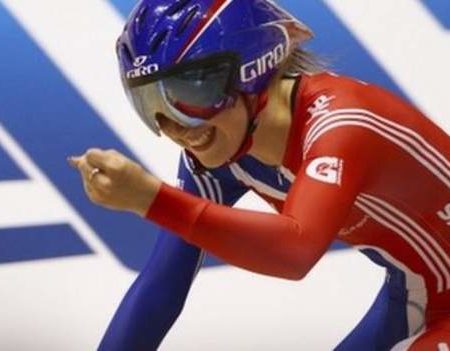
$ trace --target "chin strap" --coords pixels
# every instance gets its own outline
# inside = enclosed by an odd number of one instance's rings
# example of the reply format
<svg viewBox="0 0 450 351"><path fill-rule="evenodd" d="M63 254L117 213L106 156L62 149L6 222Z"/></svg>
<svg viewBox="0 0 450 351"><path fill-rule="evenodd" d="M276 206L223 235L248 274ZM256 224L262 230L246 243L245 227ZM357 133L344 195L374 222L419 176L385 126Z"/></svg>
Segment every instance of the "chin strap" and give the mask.
<svg viewBox="0 0 450 351"><path fill-rule="evenodd" d="M251 148L253 144L253 134L256 129L258 125L260 112L267 106L268 100L268 92L266 88L265 90L258 94L255 109L253 110L249 95L241 94L246 108L248 120L248 125L246 133L240 147L233 157L231 157L227 164L233 163L246 154Z"/></svg>
<svg viewBox="0 0 450 351"><path fill-rule="evenodd" d="M246 133L242 142L239 148L235 154L225 163L230 164L236 161L247 153L251 148L253 144L253 134L256 129L258 125L259 120L258 118L261 111L267 106L268 100L268 90L266 89L257 95L257 103L253 111L250 96L242 93L241 95L243 99L247 114L248 121L248 125ZM196 174L202 174L207 170L200 162L195 156L194 154L186 149L185 150L189 157L193 160L194 164L193 171Z"/></svg>

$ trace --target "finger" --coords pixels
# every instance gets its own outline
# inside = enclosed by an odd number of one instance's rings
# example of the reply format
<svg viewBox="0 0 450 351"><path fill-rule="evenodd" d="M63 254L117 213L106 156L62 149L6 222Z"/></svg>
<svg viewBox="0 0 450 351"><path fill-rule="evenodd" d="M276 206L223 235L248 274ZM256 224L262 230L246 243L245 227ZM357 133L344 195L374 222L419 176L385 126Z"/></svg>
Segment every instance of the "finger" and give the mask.
<svg viewBox="0 0 450 351"><path fill-rule="evenodd" d="M100 169L104 173L112 176L121 175L126 167L129 161L125 156L115 150L109 150L91 149L86 153L86 157L90 165Z"/></svg>
<svg viewBox="0 0 450 351"><path fill-rule="evenodd" d="M83 186L86 193L90 199L94 202L98 202L98 195L100 187L97 182L97 178L102 175L98 168L94 168L90 166L87 162L83 162L79 164L79 168L82 178Z"/></svg>
<svg viewBox="0 0 450 351"><path fill-rule="evenodd" d="M100 173L95 174L95 176L91 179L90 183L92 188L94 188L99 191L103 193L107 193L112 187L112 182L110 178L106 175L100 172Z"/></svg>
<svg viewBox="0 0 450 351"><path fill-rule="evenodd" d="M85 156L80 156L78 157L74 157L68 158L69 163L78 169L82 178L83 187L88 198L94 203L100 204L102 200L102 194L107 194L109 191L104 189L110 189L110 187L105 188L104 184L108 184L108 180L103 179L101 180L95 179L100 176L104 176L99 169L90 165L87 161Z"/></svg>
<svg viewBox="0 0 450 351"><path fill-rule="evenodd" d="M106 170L107 169L110 162L111 155L106 151L100 149L94 148L92 148L87 151L85 155L88 163L92 166L96 168L98 168L102 170Z"/></svg>
<svg viewBox="0 0 450 351"><path fill-rule="evenodd" d="M101 204L102 202L103 197L99 191L95 188L93 187L91 183L87 182L84 182L84 189L86 194L90 201L96 204Z"/></svg>
<svg viewBox="0 0 450 351"><path fill-rule="evenodd" d="M113 183L111 179L103 173L98 173L91 179L93 180L84 183L84 187L87 194L89 198L92 202L106 206L108 205L108 200L110 196L113 191Z"/></svg>
<svg viewBox="0 0 450 351"><path fill-rule="evenodd" d="M77 167L80 172L82 176L84 181L88 182L91 180L92 176L92 172L94 171L95 167L93 167L86 161L85 157L82 157L79 161L77 165Z"/></svg>

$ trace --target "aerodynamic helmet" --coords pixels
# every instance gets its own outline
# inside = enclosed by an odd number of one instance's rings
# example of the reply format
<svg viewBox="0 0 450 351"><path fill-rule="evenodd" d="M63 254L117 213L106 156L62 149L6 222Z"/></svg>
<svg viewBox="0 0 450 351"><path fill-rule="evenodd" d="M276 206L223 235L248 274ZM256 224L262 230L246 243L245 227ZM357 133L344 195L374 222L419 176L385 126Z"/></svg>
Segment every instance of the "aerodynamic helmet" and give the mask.
<svg viewBox="0 0 450 351"><path fill-rule="evenodd" d="M162 114L186 126L196 127L221 110L233 105L239 94L257 95L266 89L271 79L288 56L292 49L311 37L312 33L305 25L270 0L141 0L130 14L123 31L117 42L117 52L122 80L129 99L142 120L159 136L157 115Z"/></svg>

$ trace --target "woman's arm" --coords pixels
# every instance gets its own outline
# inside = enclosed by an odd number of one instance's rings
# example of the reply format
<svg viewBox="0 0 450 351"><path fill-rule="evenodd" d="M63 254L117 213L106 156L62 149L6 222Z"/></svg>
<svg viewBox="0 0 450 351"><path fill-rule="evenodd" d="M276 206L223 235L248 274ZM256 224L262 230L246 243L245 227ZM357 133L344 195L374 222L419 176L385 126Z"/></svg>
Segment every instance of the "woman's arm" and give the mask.
<svg viewBox="0 0 450 351"><path fill-rule="evenodd" d="M161 230L155 247L150 258L141 272L124 297L105 333L99 347L100 351L156 350L166 334L181 312L186 298L200 262L201 250L194 246L188 244L180 238L173 235L166 230Z"/></svg>
<svg viewBox="0 0 450 351"><path fill-rule="evenodd" d="M344 223L355 199L369 177L376 173L378 165L376 161L377 148L369 131L357 127L337 128L323 136L311 147L294 183L291 188L282 214L278 215L229 208L164 185L157 179L146 172L137 164L114 151L91 150L81 157L72 159L71 163L80 170L87 194L92 201L109 208L132 211L158 223L187 241L206 250L230 263L256 272L293 279L298 279L304 276L323 254ZM321 181L311 176L311 167L323 157L331 157L339 160L339 166L334 166L338 182L332 184ZM222 197L233 193L233 189L224 187ZM325 170L312 168L320 173Z"/></svg>
<svg viewBox="0 0 450 351"><path fill-rule="evenodd" d="M291 188L282 214L272 214L229 208L200 199L166 185L162 186L147 214L147 218L175 232L189 242L199 246L232 264L256 272L291 279L299 279L305 276L327 249L344 223L356 197L370 172L373 160L368 150L377 150L369 145L372 135L355 127L349 133L348 128L330 133L311 149ZM335 183L324 182L317 174L328 172L335 172ZM169 216L171 208L177 208L177 217ZM326 160L336 160L327 164Z"/></svg>
<svg viewBox="0 0 450 351"><path fill-rule="evenodd" d="M157 240L156 246L144 268L123 299L112 320L99 346L99 350L103 351L148 350L155 350L159 345L180 314L195 276L201 264L202 254L200 249L187 243L167 230L162 229ZM195 175L192 171L192 162L184 153L180 160L178 181L186 192L217 202L232 205L246 190L235 184L217 178L212 175ZM172 207L170 216L177 216L177 210Z"/></svg>

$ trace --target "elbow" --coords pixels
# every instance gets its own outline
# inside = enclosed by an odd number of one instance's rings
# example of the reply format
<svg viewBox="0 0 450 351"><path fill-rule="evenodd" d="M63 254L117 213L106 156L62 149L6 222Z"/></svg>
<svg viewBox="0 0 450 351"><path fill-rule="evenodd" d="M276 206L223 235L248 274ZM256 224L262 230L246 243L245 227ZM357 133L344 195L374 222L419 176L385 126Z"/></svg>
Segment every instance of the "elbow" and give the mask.
<svg viewBox="0 0 450 351"><path fill-rule="evenodd" d="M307 273L306 271L306 273L302 271L300 272L296 272L295 276L294 274L291 280L298 281L302 280L306 277Z"/></svg>
<svg viewBox="0 0 450 351"><path fill-rule="evenodd" d="M302 280L304 276L300 274L293 272L295 273L283 274L281 277L281 278L292 281L298 281Z"/></svg>
<svg viewBox="0 0 450 351"><path fill-rule="evenodd" d="M313 267L315 263L310 247L306 241L304 232L300 227L297 221L290 217L290 229L285 231L291 235L287 235L289 240L285 240L285 245L282 246L282 251L280 252L284 262L283 266L285 267L285 278L294 281L299 281L304 279Z"/></svg>
<svg viewBox="0 0 450 351"><path fill-rule="evenodd" d="M286 279L294 281L299 281L304 279L308 273L308 271L302 270L292 270L292 271L288 273L285 277Z"/></svg>
<svg viewBox="0 0 450 351"><path fill-rule="evenodd" d="M299 281L304 279L310 271L312 267L311 265L307 265L306 266L304 262L298 262L298 260L294 261L296 262L291 262L287 265L288 269L285 269L282 275L283 278L286 279L294 281Z"/></svg>
<svg viewBox="0 0 450 351"><path fill-rule="evenodd" d="M304 250L303 243L295 249L291 251L287 257L285 256L286 260L284 265L287 279L297 281L303 280L310 272L315 265L320 256L313 254L312 250Z"/></svg>
<svg viewBox="0 0 450 351"><path fill-rule="evenodd" d="M311 244L310 236L301 229L297 222L294 222L293 228L291 232L293 235L289 238L292 240L287 240L283 250L285 261L285 265L288 269L287 279L297 281L303 280L309 273L323 254L316 246Z"/></svg>
<svg viewBox="0 0 450 351"><path fill-rule="evenodd" d="M314 264L302 250L295 249L290 251L289 253L285 252L283 256L281 261L283 262L281 269L283 277L288 280L299 281L304 279L308 274L311 270Z"/></svg>
<svg viewBox="0 0 450 351"><path fill-rule="evenodd" d="M306 277L310 269L302 264L299 264L298 260L295 261L287 259L285 257L281 258L279 257L268 265L267 261L262 265L257 266L241 265L242 268L252 271L256 273L262 274L287 280L294 281L299 281Z"/></svg>

